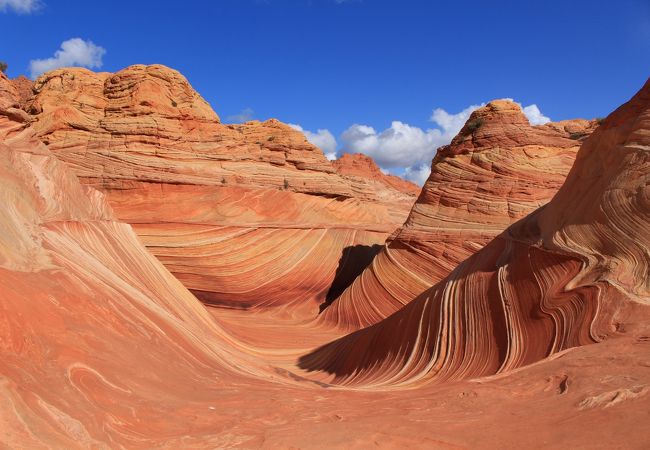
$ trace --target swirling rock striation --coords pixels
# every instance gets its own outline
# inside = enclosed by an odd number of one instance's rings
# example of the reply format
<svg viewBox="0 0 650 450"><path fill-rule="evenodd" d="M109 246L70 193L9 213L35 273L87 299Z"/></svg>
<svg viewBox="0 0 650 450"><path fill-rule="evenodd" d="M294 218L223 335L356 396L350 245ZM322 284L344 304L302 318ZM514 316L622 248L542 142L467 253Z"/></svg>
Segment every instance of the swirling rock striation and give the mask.
<svg viewBox="0 0 650 450"><path fill-rule="evenodd" d="M415 385L430 381L445 381L479 377L507 371L530 364L568 348L598 342L622 330L631 331L639 324L647 324L650 316L650 79L639 93L609 116L581 146L574 165L557 195L547 204L511 226L481 250L456 267L448 276L387 319L335 341L302 358L301 364L305 369L325 371L341 384L365 386Z"/></svg>
<svg viewBox="0 0 650 450"><path fill-rule="evenodd" d="M339 261L346 247L379 245L406 217L415 197L393 181L339 174L318 148L308 143L303 134L276 120L254 121L239 125L225 125L182 75L168 67L135 65L116 73L96 73L83 69L59 69L38 77L25 109L32 117L31 127L55 155L70 166L82 181L104 192L118 217L132 225L145 244L196 296L209 303L239 308L285 305L296 301L312 311L325 296L336 274Z"/></svg>
<svg viewBox="0 0 650 450"><path fill-rule="evenodd" d="M212 385L227 374L231 380L253 368L227 344L227 337L202 304L147 251L129 225L117 221L102 193L84 184L34 136L26 117L16 113L14 106L20 95L0 73L0 222L0 446L10 448L103 448L148 447L155 436L169 432L188 433L194 420L182 405L202 399L195 389Z"/></svg>
<svg viewBox="0 0 650 450"><path fill-rule="evenodd" d="M355 329L376 323L394 312L446 276L462 261L485 245L508 226L550 200L562 184L573 162L580 143L596 127L596 121L576 120L531 126L517 103L505 100L496 100L475 111L451 144L440 148L432 163L432 172L403 227L397 231L372 263L322 315L321 320L350 329Z"/></svg>
<svg viewBox="0 0 650 450"><path fill-rule="evenodd" d="M83 184L30 133L31 117L21 109L20 93L0 74L0 291L0 448L199 448L367 448L369 442L388 447L475 448L536 447L540 443L561 448L643 448L650 438L648 427L638 427L646 419L650 397L650 331L647 304L648 114L628 110L605 124L608 129L579 161L582 168L548 215L541 210L539 224L529 218L506 239L483 250L493 255L509 244L517 261L500 260L498 286L504 289L513 345L505 352L513 365L540 353L544 339L558 329L552 348L599 337L607 321L618 338L564 352L525 368L486 379L398 390L390 382L387 390L337 389L302 376L293 363L295 356L340 331L304 322L290 327L274 311L209 310L220 319L217 326L203 306L146 250L128 225L118 222L101 192ZM535 294L535 282L527 274L529 253L545 290L542 313L521 317L517 314L528 303L510 303L514 295ZM464 360L467 373L473 372L471 351L483 342L468 344L468 354L447 352L451 365ZM427 378L413 368L424 363L414 353L404 364L404 374ZM371 344L387 346L400 340L402 330L394 330ZM229 327L263 345L244 343L223 330ZM593 314L597 317L589 331L586 326L564 327ZM470 329L487 316L472 315L462 326ZM617 294L623 300L612 321L608 321ZM534 325L543 314L552 314L553 324ZM381 371L388 367L377 353L371 353ZM404 356L410 347L404 341L394 355ZM367 367L359 374L375 384ZM476 359L494 365L486 356L476 355ZM576 194L586 190L584 205ZM452 303L448 310L463 319ZM593 300L604 306L594 313ZM574 271L580 276L564 283ZM174 208L192 208L180 202ZM573 260L576 247L582 256ZM458 377L446 370L449 379Z"/></svg>

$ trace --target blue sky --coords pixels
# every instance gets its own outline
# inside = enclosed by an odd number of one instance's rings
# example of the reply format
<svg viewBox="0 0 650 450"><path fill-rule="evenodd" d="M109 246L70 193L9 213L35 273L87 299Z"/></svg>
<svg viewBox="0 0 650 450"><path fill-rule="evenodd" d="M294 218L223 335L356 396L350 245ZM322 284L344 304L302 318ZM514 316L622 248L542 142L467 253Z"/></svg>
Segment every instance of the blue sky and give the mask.
<svg viewBox="0 0 650 450"><path fill-rule="evenodd" d="M62 43L76 37L105 51L82 55L82 64L101 65L101 70L115 71L135 63L161 63L180 70L226 122L241 114L261 120L273 117L302 127L329 152L345 147L370 153L392 172L402 174L407 166L411 178L422 165L424 173L437 146L453 132L462 111L495 98L511 97L525 106L537 105L542 115L553 120L604 116L636 92L650 74L650 0L505 1L305 0L119 1L0 0L0 58L9 64L8 75L30 74L30 61L52 58ZM446 121L438 122L430 120L436 107L450 114Z"/></svg>

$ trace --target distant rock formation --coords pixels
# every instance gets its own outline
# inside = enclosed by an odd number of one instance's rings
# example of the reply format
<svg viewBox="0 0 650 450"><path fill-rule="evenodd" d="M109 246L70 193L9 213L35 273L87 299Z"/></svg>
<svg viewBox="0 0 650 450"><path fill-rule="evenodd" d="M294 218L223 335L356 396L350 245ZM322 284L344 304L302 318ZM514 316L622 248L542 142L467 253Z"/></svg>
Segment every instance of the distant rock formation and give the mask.
<svg viewBox="0 0 650 450"><path fill-rule="evenodd" d="M501 233L482 249L464 261L446 277L387 319L335 341L302 358L301 365L306 369L323 371L340 384L367 386L400 386L480 377L503 372L531 364L563 350L647 330L650 317L650 127L650 79L639 93L609 116L583 143L566 181L553 199ZM505 127L499 135L490 133L465 139L471 120L452 145L441 151L441 155L462 155L482 142L508 142L516 136L530 145L537 139L534 134L509 133ZM468 214L470 202L456 203L469 224L474 223L473 217L484 217L491 208L497 211L508 206L516 213L522 210L519 200L536 192L523 190L508 203L500 205L482 201L485 189L475 189L478 202L472 206L479 214ZM474 120L495 109L513 110L509 104L497 103L475 114ZM480 155L468 153L483 166L496 167ZM501 182L501 192L515 192L517 185ZM426 188L420 199L435 199L435 191ZM548 155L547 147L534 147ZM412 217L406 226L418 224ZM550 172L543 180L553 182ZM449 183L448 190L455 190L455 184ZM563 143L559 136L554 142Z"/></svg>
<svg viewBox="0 0 650 450"><path fill-rule="evenodd" d="M318 148L308 143L303 134L276 120L254 121L238 125L225 125L182 75L168 67L135 65L115 73L95 73L85 69L59 69L40 76L33 85L34 94L24 107L34 120L31 126L54 154L69 165L83 182L104 191L118 218L132 224L143 242L183 283L205 302L238 308L270 306L298 301L312 312L325 297L346 247L381 245L390 232L403 223L415 199L412 192L404 192L403 186L390 178L369 179L339 174Z"/></svg>
<svg viewBox="0 0 650 450"><path fill-rule="evenodd" d="M459 263L481 248L508 226L549 201L562 184L572 165L579 146L597 125L596 121L576 120L531 126L518 104L505 100L496 100L474 112L451 144L440 148L432 164L432 171L404 226L399 229L372 263L322 315L322 320L350 329L355 329L373 324L390 315L449 274Z"/></svg>
<svg viewBox="0 0 650 450"><path fill-rule="evenodd" d="M420 187L415 184L400 177L388 174L384 174L376 164L373 159L366 155L359 153L344 153L338 160L331 161L338 174L355 179L370 180L384 185L406 194L417 196L420 192ZM375 188L375 191L384 191ZM388 188L387 192L391 192Z"/></svg>

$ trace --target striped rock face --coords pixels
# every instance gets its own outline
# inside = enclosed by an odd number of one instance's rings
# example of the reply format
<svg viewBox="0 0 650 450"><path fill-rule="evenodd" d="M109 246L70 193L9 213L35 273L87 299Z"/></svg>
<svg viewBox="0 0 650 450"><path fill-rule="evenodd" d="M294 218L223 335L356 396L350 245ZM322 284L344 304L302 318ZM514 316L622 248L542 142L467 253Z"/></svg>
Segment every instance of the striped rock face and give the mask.
<svg viewBox="0 0 650 450"><path fill-rule="evenodd" d="M80 179L40 143L32 128L40 123L24 111L21 91L0 73L0 410L0 448L130 449L135 448L368 448L369 444L393 448L537 448L540 444L560 448L645 448L650 440L650 429L644 426L650 405L649 222L650 85L610 117L584 143L565 184L550 203L510 227L436 285L386 320L327 345L298 362L297 357L342 335L340 328L315 326L314 321L285 321L275 309L241 310L204 307L144 246L129 224L118 221L104 194L87 184L114 183L110 177ZM164 189L185 188L184 184L123 181L124 196L112 200L124 213L137 214L137 207L156 212L162 225L169 215L243 214L253 225L258 216L285 220L283 213L240 195L279 196L277 203L294 201L293 210L308 209L314 222L340 216L350 206L347 216L367 220L352 203L329 197L324 210L312 194L274 189L238 187L207 195L222 195L209 206L177 201L162 211ZM354 247L345 250L340 267L353 260L367 261L368 254ZM359 173L345 173L354 189L366 191ZM225 229L203 231L208 241ZM498 373L478 380L462 378ZM110 197L121 190L104 188ZM153 221L135 225L153 228ZM228 210L214 212L223 203Z"/></svg>
<svg viewBox="0 0 650 450"><path fill-rule="evenodd" d="M447 381L479 377L504 372L530 364L568 348L589 344L643 328L647 331L650 315L650 102L650 80L636 96L609 116L582 145L566 181L552 200L500 234L481 250L463 262L446 277L387 319L331 343L303 358L301 364L305 369L325 371L339 383L366 386L416 385L432 381ZM411 218L408 223L415 227L419 222ZM426 189L421 199L430 195Z"/></svg>
<svg viewBox="0 0 650 450"><path fill-rule="evenodd" d="M518 105L509 101L497 100L475 111L459 134L450 145L440 148L432 164L432 171L404 226L397 231L371 264L333 304L324 311L321 320L349 329L356 329L373 324L390 315L445 277L461 262L484 246L507 227L549 201L561 186L573 163L580 144L595 128L596 121L577 120L531 126Z"/></svg>
<svg viewBox="0 0 650 450"><path fill-rule="evenodd" d="M358 181L359 189L363 189L368 183L368 179L379 183L390 186L397 190L406 194L417 196L421 189L415 184L397 176L384 174L381 170L371 158L363 154L359 153L352 154L348 153L344 153L340 158L332 162L337 172L341 175L348 177L348 179Z"/></svg>
<svg viewBox="0 0 650 450"><path fill-rule="evenodd" d="M190 290L207 303L239 308L287 305L297 303L312 313L324 299L332 282L354 262L341 259L347 249L356 249L362 261L405 219L415 199L415 189L397 188L386 179L339 173L318 148L307 142L303 134L276 120L226 126L180 73L165 67L136 65L115 73L96 73L83 69L61 69L45 74L34 82L34 93L25 107L34 122L30 125L54 154L69 165L82 182L104 192L118 218L132 224L142 241Z"/></svg>
<svg viewBox="0 0 650 450"><path fill-rule="evenodd" d="M102 193L80 183L76 176L41 144L28 127L28 116L19 114L14 106L19 97L4 75L0 73L0 203L0 354L0 446L11 448L95 448L149 446L141 431L156 433L177 428L165 416L188 423L180 426L186 433L193 414L178 406L202 398L197 392L224 376L237 377L244 357L235 354L225 342L225 335L202 304L147 251L129 225L116 220ZM147 417L145 427L136 416ZM188 387L188 378L197 382Z"/></svg>

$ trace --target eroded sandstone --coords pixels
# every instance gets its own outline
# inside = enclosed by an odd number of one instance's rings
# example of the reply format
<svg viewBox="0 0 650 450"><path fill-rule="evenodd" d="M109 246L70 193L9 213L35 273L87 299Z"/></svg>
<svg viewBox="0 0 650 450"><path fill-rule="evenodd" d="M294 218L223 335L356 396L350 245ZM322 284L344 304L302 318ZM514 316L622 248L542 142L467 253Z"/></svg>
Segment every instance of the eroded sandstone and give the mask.
<svg viewBox="0 0 650 450"><path fill-rule="evenodd" d="M372 263L322 315L322 320L349 329L355 329L373 324L393 313L446 276L461 262L484 246L507 227L550 200L563 183L583 139L593 131L597 121L577 120L531 126L518 105L510 101L496 100L475 111L451 144L440 148L432 163L432 172L404 225L397 231Z"/></svg>

